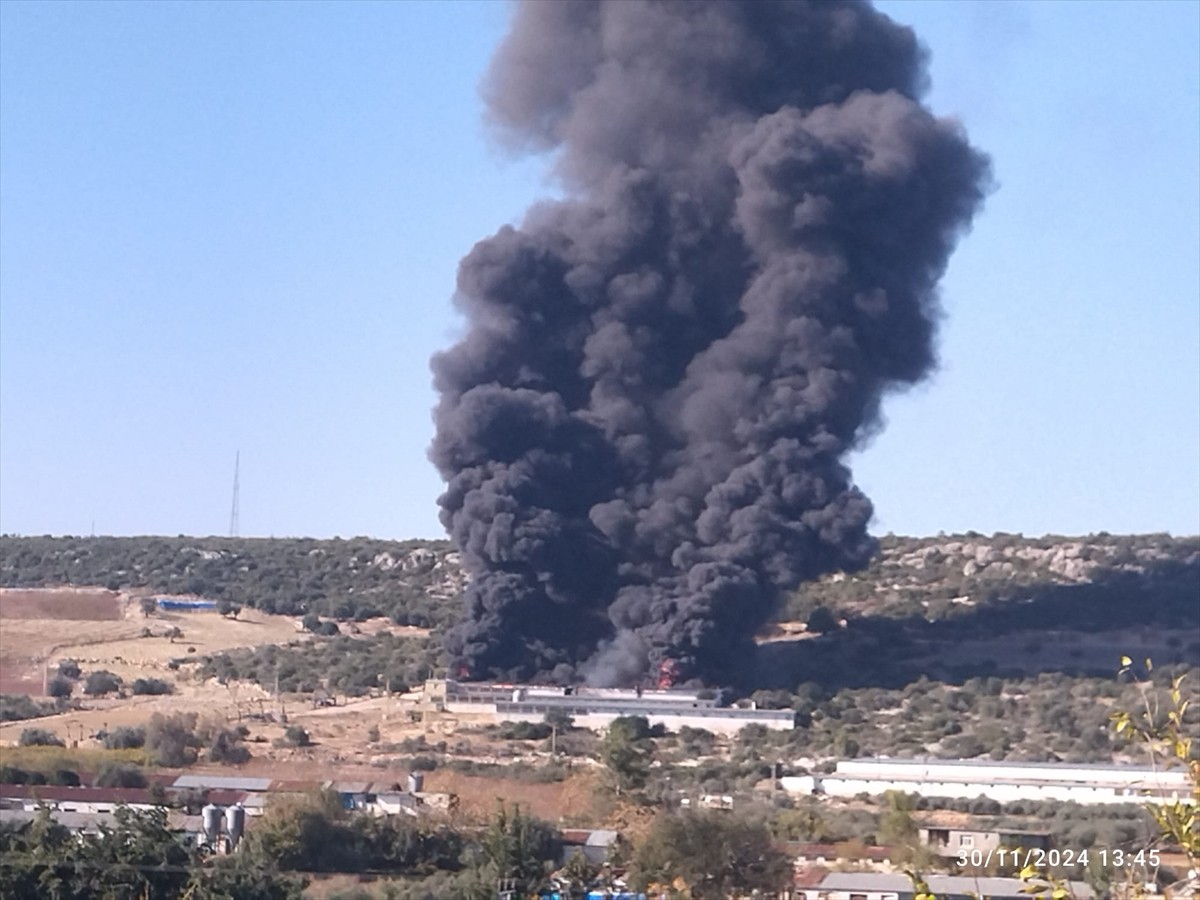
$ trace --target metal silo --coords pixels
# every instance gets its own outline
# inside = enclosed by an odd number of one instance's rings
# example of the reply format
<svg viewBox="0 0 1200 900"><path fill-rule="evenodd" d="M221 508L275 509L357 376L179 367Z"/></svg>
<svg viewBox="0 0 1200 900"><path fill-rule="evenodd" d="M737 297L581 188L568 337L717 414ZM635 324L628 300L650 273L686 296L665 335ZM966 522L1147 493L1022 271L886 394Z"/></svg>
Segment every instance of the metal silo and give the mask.
<svg viewBox="0 0 1200 900"><path fill-rule="evenodd" d="M210 803L203 807L201 811L203 832L207 843L214 847L221 830L221 824L222 812L220 808Z"/></svg>
<svg viewBox="0 0 1200 900"><path fill-rule="evenodd" d="M231 850L236 849L244 831L245 815L245 809L240 803L226 808L225 813L226 829L228 836Z"/></svg>

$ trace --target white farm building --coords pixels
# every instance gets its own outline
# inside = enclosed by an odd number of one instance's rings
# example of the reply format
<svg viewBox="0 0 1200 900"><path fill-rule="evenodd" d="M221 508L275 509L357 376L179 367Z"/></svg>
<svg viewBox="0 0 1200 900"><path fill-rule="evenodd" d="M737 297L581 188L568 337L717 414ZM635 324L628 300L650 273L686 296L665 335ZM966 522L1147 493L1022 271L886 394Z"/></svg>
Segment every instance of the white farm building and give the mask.
<svg viewBox="0 0 1200 900"><path fill-rule="evenodd" d="M720 706L718 701L700 692L680 689L648 690L459 682L452 680L426 681L422 698L441 712L489 715L497 722L541 722L548 712L561 712L571 716L577 726L590 729L604 729L616 718L624 716L644 716L652 726L660 724L673 731L685 726L722 734L734 734L747 725L756 724L775 730L792 730L796 718L792 710L762 710L747 701L735 706Z"/></svg>
<svg viewBox="0 0 1200 900"><path fill-rule="evenodd" d="M1191 801L1191 784L1183 771L1130 766L1003 762L967 760L948 761L883 759L840 760L832 774L786 777L781 780L782 788L792 793L850 797L863 793L875 795L894 790L926 797L971 799L984 797L1003 803L1024 800L1072 801L1082 804L1102 804Z"/></svg>

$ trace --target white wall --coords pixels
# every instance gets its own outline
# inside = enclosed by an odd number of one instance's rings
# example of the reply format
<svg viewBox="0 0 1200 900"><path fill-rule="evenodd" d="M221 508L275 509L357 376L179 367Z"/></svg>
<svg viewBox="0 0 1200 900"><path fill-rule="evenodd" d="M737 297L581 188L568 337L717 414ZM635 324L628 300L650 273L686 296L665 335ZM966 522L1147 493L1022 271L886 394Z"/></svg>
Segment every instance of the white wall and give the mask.
<svg viewBox="0 0 1200 900"><path fill-rule="evenodd" d="M30 798L22 801L24 811L31 812L36 811L43 806L65 812L88 814L113 813L118 806L124 805L137 810L150 810L158 807L154 804L148 804L132 803L122 804L109 801L85 801L77 800L55 801Z"/></svg>
<svg viewBox="0 0 1200 900"><path fill-rule="evenodd" d="M837 775L929 781L962 781L976 783L997 783L1014 780L1023 783L1046 782L1061 784L1075 783L1087 785L1160 786L1175 789L1187 789L1187 776L1182 771L1157 771L1150 768L1122 766L1077 766L1054 764L1037 765L954 761L890 760L865 759L838 761Z"/></svg>
<svg viewBox="0 0 1200 900"><path fill-rule="evenodd" d="M961 781L932 780L924 781L866 777L850 778L836 774L823 776L786 777L780 780L784 790L794 793L808 794L814 792L836 797L853 797L861 793L875 795L893 791L916 794L920 796L972 799L982 796L1003 803L1025 800L1048 800L1086 804L1099 804L1189 801L1191 796L1185 791L1171 793L1165 798L1145 796L1137 789L1106 785L1058 784L1038 782L999 784L983 780Z"/></svg>
<svg viewBox="0 0 1200 900"><path fill-rule="evenodd" d="M791 718L771 718L764 716L749 716L743 710L738 717L724 717L719 715L653 714L645 715L651 726L660 724L673 731L685 726L720 734L734 735L748 724L760 724L772 730L791 730L794 726ZM477 703L462 703L447 701L444 707L446 711L457 713L490 714L496 717L496 721L542 722L545 714L532 712L512 712L498 713L495 704ZM575 725L582 728L597 730L604 729L622 714L605 712L572 716ZM639 714L637 710L632 710L626 715Z"/></svg>
<svg viewBox="0 0 1200 900"><path fill-rule="evenodd" d="M792 722L775 719L741 718L734 719L715 716L671 715L651 714L646 716L650 725L662 725L669 730L676 731L685 726L708 731L716 734L735 735L748 724L760 724L772 730L793 730ZM575 726L592 730L601 730L608 727L619 715L614 713L597 713L572 716ZM544 718L542 714L505 713L500 721L542 722Z"/></svg>

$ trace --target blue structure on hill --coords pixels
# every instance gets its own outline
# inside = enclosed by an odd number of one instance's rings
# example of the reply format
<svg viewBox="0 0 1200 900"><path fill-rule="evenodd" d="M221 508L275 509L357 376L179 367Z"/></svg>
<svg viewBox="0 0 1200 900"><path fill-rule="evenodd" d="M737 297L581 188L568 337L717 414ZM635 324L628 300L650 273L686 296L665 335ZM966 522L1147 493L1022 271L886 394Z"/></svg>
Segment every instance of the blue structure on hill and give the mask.
<svg viewBox="0 0 1200 900"><path fill-rule="evenodd" d="M171 611L207 611L216 609L216 601L210 600L190 600L167 598L157 598L157 604L160 609Z"/></svg>

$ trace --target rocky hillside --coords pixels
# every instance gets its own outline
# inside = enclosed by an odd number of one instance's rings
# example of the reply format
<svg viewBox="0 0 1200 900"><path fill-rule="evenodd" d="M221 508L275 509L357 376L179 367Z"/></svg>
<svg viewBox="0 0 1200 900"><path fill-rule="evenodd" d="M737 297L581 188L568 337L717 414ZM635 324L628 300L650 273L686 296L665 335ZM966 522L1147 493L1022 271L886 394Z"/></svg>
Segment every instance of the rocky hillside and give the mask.
<svg viewBox="0 0 1200 900"><path fill-rule="evenodd" d="M383 541L364 538L324 540L299 539L0 537L0 586L96 585L113 589L225 598L272 612L295 614L314 612L344 620L387 614L403 624L434 626L453 620L466 579L456 551L446 541ZM948 619L1033 600L1070 587L1134 584L1186 600L1200 570L1200 538L1154 535L1027 538L1019 534L968 534L924 538L882 537L879 556L866 571L834 575L800 589L779 608L778 620L804 620L820 605L840 616Z"/></svg>
<svg viewBox="0 0 1200 900"><path fill-rule="evenodd" d="M341 619L365 619L382 614L402 624L434 626L454 618L465 582L458 555L447 542L413 541L396 542L361 538L325 540L137 537L133 538L23 537L0 536L0 586L98 585L113 590L222 598L275 613L298 614L313 612Z"/></svg>
<svg viewBox="0 0 1200 900"><path fill-rule="evenodd" d="M804 619L816 606L825 606L846 615L945 618L993 604L1028 601L1052 588L1135 581L1141 584L1192 583L1200 566L1200 538L1160 534L1121 536L1102 534L1083 537L1046 536L1035 538L1000 533L989 536L972 534L917 538L888 535L881 540L880 553L868 569L856 574L834 574L813 585L803 586L781 611L780 618Z"/></svg>

